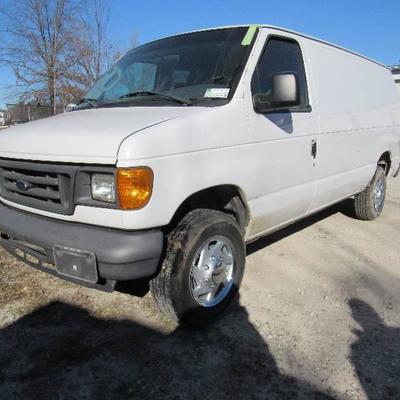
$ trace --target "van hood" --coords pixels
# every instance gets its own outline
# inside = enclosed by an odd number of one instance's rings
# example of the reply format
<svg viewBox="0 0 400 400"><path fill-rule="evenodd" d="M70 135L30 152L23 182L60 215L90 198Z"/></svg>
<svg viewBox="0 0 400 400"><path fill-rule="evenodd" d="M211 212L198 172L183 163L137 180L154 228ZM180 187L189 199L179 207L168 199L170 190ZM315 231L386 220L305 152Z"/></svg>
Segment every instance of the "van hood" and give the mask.
<svg viewBox="0 0 400 400"><path fill-rule="evenodd" d="M195 108L183 107L125 107L123 108L104 108L76 111L11 127L0 132L0 157L30 160L106 164L116 164L119 147L125 138L137 132L189 113L196 112Z"/></svg>

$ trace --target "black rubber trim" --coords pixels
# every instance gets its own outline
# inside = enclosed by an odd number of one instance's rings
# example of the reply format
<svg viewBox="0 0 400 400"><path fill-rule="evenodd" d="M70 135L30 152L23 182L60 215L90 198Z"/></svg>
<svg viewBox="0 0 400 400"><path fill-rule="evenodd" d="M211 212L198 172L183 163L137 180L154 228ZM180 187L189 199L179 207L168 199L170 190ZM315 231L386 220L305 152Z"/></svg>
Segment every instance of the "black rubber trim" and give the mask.
<svg viewBox="0 0 400 400"><path fill-rule="evenodd" d="M164 237L160 230L137 231L125 231L72 222L68 222L37 215L12 208L0 203L0 227L1 237L0 244L10 252L15 255L10 249L17 248L20 241L44 249L46 258L50 263L54 262L53 255L53 247L57 245L70 248L93 252L97 257L99 278L107 280L128 280L139 279L153 276L157 271L163 248ZM23 261L34 267L38 267L24 260Z"/></svg>

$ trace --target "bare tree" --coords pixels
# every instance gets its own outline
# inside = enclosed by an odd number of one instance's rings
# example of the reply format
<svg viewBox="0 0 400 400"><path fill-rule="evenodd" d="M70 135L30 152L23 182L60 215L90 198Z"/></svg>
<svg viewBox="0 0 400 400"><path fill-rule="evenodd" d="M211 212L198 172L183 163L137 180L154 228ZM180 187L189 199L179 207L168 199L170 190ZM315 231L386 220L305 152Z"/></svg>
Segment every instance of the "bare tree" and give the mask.
<svg viewBox="0 0 400 400"><path fill-rule="evenodd" d="M75 101L82 96L101 74L113 64L120 54L114 42L110 40L108 31L109 11L106 0L20 0L6 6L0 6L0 15L4 22L0 21L5 28L0 33L0 63L10 66L14 72L16 79L16 87L21 101L34 102L51 105L54 114L56 111L56 103L64 104Z"/></svg>
<svg viewBox="0 0 400 400"><path fill-rule="evenodd" d="M80 22L80 35L76 39L74 46L77 56L77 61L73 70L75 80L82 85L85 90L91 87L97 81L101 74L110 68L121 54L115 42L110 41L109 28L109 10L107 4L104 0L91 0L86 3L87 5L85 12L81 15Z"/></svg>
<svg viewBox="0 0 400 400"><path fill-rule="evenodd" d="M20 100L42 102L50 104L55 114L58 90L58 79L65 74L72 60L69 54L73 54L72 44L72 34L76 23L72 17L75 5L73 0L19 0L11 5L1 7L0 12L3 16L5 28L3 32L0 53L0 61L13 69L16 79L16 85L19 90Z"/></svg>

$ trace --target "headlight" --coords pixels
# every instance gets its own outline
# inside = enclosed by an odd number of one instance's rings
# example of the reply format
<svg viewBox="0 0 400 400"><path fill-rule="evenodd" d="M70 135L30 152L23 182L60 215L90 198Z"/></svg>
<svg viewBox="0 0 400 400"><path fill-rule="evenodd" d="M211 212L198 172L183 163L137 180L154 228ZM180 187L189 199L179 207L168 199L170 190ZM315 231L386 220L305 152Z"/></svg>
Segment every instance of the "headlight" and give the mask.
<svg viewBox="0 0 400 400"><path fill-rule="evenodd" d="M115 180L114 175L108 174L93 174L91 180L92 199L96 200L101 201L109 203L115 203L116 201Z"/></svg>
<svg viewBox="0 0 400 400"><path fill-rule="evenodd" d="M121 208L126 210L131 209L139 209L144 207L149 201L152 194L153 184L153 173L151 169L147 167L137 167L133 168L117 168L117 187L120 206Z"/></svg>

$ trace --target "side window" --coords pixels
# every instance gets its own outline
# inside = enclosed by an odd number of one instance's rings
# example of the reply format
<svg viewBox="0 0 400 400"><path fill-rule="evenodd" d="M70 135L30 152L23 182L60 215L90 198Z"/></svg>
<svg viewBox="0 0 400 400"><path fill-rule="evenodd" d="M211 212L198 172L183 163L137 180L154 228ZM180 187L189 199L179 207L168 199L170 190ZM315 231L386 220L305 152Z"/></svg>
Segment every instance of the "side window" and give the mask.
<svg viewBox="0 0 400 400"><path fill-rule="evenodd" d="M291 72L297 75L299 92L301 104L293 109L307 109L308 103L307 84L303 60L300 47L296 41L288 40L275 37L269 39L256 68L253 76L251 85L253 94L260 93L268 93L270 89L272 75L285 72Z"/></svg>

